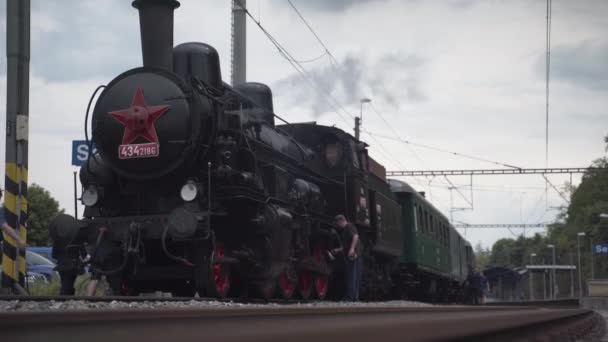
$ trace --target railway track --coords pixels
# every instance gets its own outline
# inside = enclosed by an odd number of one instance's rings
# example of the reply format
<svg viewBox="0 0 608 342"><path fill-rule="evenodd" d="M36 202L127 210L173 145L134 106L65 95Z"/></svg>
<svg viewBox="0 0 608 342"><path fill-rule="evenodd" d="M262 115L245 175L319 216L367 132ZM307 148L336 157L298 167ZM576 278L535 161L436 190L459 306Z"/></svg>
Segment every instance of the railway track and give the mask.
<svg viewBox="0 0 608 342"><path fill-rule="evenodd" d="M580 304L578 299L559 299L555 300L547 300L525 301L514 301L494 302L490 302L485 305L492 306L514 306L537 307L541 307L560 308L558 307L567 308L572 308L579 307Z"/></svg>
<svg viewBox="0 0 608 342"><path fill-rule="evenodd" d="M42 302L49 301L54 301L58 302L67 301L107 302L117 301L122 302L143 302L147 301L166 302L205 301L213 301L231 303L241 303L262 304L267 303L284 304L288 305L290 304L309 303L315 301L306 301L294 299L290 300L275 299L267 300L251 298L240 298L220 299L208 297L174 297L152 296L99 296L95 297L85 296L36 296L14 295L0 295L0 301L12 300ZM529 307L559 308L575 308L579 307L579 299L559 299L557 300L519 301L491 302L487 303L486 306Z"/></svg>
<svg viewBox="0 0 608 342"><path fill-rule="evenodd" d="M510 341L539 339L548 341L573 340L600 338L605 330L605 320L595 312L583 309L553 309L530 307L468 307L464 306L400 307L361 306L357 307L324 307L277 306L269 307L174 309L168 310L120 310L41 312L0 312L0 329L3 339L23 341L117 341L128 340L165 341L240 341L253 340L276 341L368 341L372 340L393 341L439 341L443 340L482 341Z"/></svg>
<svg viewBox="0 0 608 342"><path fill-rule="evenodd" d="M101 302L110 302L114 301L121 302L145 302L149 301L160 302L182 302L189 301L212 302L238 303L257 304L273 303L282 304L295 304L307 302L313 302L293 299L289 300L273 299L267 300L252 298L230 298L222 299L207 297L175 297L153 296L40 296L18 295L0 295L0 301L27 301L42 302L53 301L57 302L72 301Z"/></svg>

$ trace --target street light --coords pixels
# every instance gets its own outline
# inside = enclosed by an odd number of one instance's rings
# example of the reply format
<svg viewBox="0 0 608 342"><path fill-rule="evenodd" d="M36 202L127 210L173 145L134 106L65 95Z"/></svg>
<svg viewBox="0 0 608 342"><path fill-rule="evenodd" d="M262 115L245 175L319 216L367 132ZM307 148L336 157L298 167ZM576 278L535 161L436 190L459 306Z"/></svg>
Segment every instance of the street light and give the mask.
<svg viewBox="0 0 608 342"><path fill-rule="evenodd" d="M555 245L551 244L550 244L546 247L552 249L553 263L553 268L551 274L552 279L551 284L551 298L554 299L555 299L555 281L556 283L555 274L556 258L555 249Z"/></svg>
<svg viewBox="0 0 608 342"><path fill-rule="evenodd" d="M530 295L530 300L534 300L534 296L533 277L533 273L531 268L529 271L529 277ZM533 259L536 255L536 253L531 253L530 256L530 265L533 265Z"/></svg>
<svg viewBox="0 0 608 342"><path fill-rule="evenodd" d="M578 267L579 295L579 297L582 297L583 290L582 289L582 284L581 269L581 265L580 246L580 237L585 237L585 232L578 232L577 235L577 247Z"/></svg>
<svg viewBox="0 0 608 342"><path fill-rule="evenodd" d="M360 126L362 123L363 110L362 110L364 102L365 103L370 103L371 101L371 99L367 98L361 98L360 101L360 117L356 118L355 119L355 137L358 141L359 140L360 134Z"/></svg>

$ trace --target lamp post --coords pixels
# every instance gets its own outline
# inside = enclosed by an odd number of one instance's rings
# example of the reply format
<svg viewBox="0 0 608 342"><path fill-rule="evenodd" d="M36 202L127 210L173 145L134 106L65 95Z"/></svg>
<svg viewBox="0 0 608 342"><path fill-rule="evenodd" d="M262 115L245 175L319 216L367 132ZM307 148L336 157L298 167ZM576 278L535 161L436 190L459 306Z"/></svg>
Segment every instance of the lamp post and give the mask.
<svg viewBox="0 0 608 342"><path fill-rule="evenodd" d="M580 244L580 239L581 237L585 237L585 232L578 232L577 235L577 247L578 267L578 271L579 293L579 297L582 297L583 293L582 284L581 265Z"/></svg>
<svg viewBox="0 0 608 342"><path fill-rule="evenodd" d="M359 140L360 134L360 127L362 123L363 109L363 104L366 103L370 103L372 99L366 98L361 98L360 101L360 117L355 117L355 137L358 141Z"/></svg>
<svg viewBox="0 0 608 342"><path fill-rule="evenodd" d="M552 249L553 265L552 271L551 274L551 278L552 278L550 283L551 285L551 289L550 293L551 295L551 299L555 299L555 285L556 281L555 276L556 256L555 251L555 245L551 244L550 244L546 247Z"/></svg>
<svg viewBox="0 0 608 342"><path fill-rule="evenodd" d="M594 270L594 263L593 244L593 237L590 233L589 237L590 247L590 254L591 260L590 258L591 264L591 277L592 281L595 277Z"/></svg>
<svg viewBox="0 0 608 342"><path fill-rule="evenodd" d="M529 271L529 279L530 293L529 298L530 296L530 300L534 300L534 296L533 277L533 273L531 269ZM531 253L530 256L530 265L533 265L533 259L536 255L536 253Z"/></svg>

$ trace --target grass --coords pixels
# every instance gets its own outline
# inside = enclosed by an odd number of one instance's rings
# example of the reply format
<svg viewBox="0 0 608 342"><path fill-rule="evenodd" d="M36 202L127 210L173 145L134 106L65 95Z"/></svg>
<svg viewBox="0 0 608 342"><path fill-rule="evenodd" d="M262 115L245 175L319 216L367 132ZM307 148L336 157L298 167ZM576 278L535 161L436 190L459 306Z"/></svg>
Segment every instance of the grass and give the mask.
<svg viewBox="0 0 608 342"><path fill-rule="evenodd" d="M29 292L31 295L42 296L54 296L59 295L61 286L59 279L55 278L49 283L34 283L29 286ZM77 277L74 287L75 285L76 296L86 296L86 291L90 278L90 274L85 274ZM104 280L99 282L96 292L96 296L101 296L105 294L109 288L108 283Z"/></svg>

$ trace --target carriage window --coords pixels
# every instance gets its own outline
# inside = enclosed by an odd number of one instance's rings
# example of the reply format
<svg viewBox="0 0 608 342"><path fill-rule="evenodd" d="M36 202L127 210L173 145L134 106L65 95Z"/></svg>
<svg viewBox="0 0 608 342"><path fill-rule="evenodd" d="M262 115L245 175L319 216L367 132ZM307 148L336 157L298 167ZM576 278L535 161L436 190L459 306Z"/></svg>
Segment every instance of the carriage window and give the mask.
<svg viewBox="0 0 608 342"><path fill-rule="evenodd" d="M423 226L423 220L422 209L418 204L417 209L417 221L418 229L421 231L423 231L424 227Z"/></svg>
<svg viewBox="0 0 608 342"><path fill-rule="evenodd" d="M423 226L423 232L426 234L428 231L428 218L425 210L422 210L423 223L422 228Z"/></svg>

